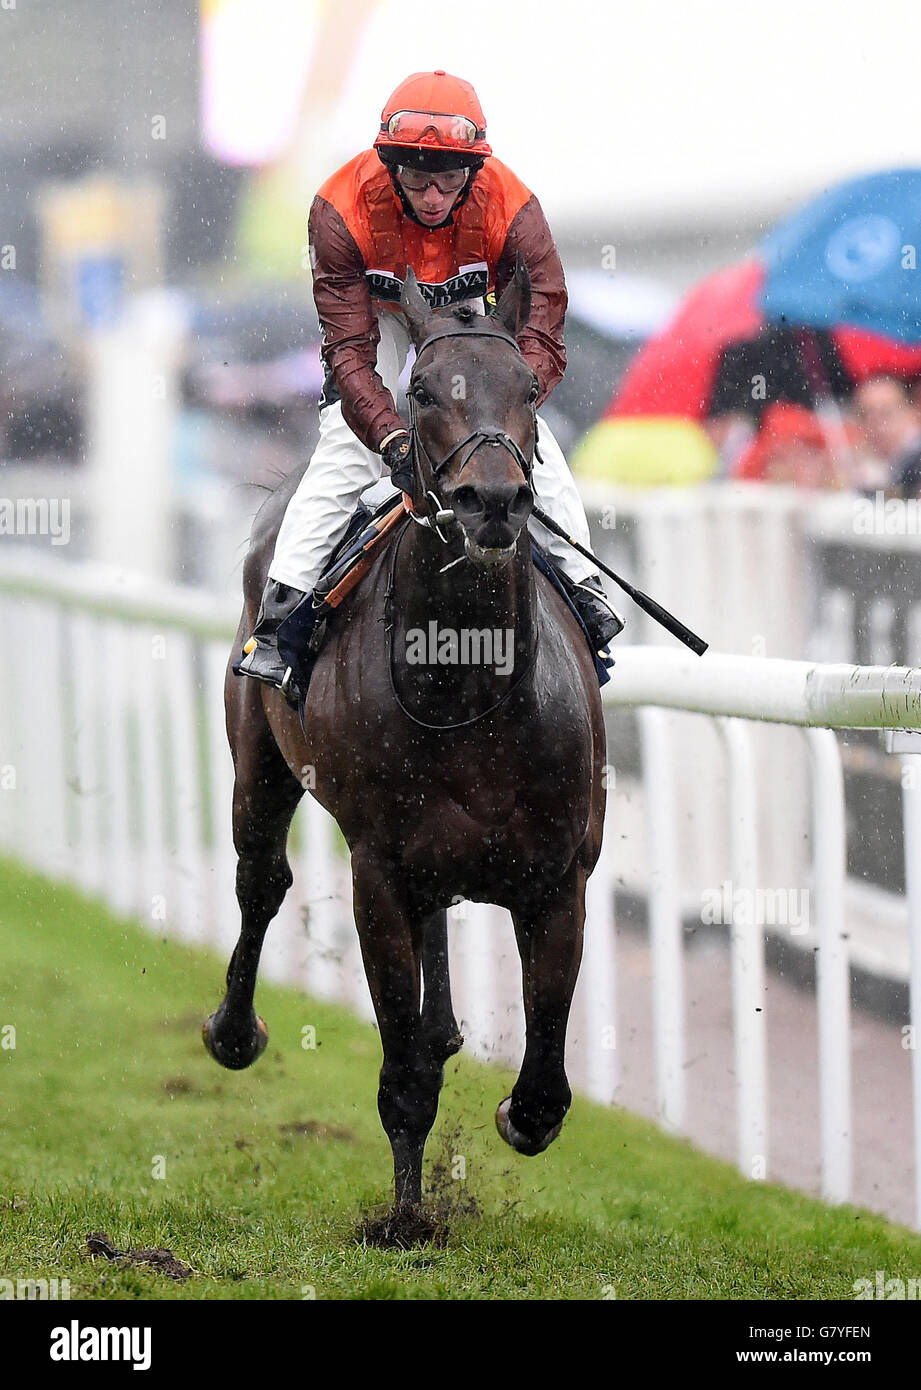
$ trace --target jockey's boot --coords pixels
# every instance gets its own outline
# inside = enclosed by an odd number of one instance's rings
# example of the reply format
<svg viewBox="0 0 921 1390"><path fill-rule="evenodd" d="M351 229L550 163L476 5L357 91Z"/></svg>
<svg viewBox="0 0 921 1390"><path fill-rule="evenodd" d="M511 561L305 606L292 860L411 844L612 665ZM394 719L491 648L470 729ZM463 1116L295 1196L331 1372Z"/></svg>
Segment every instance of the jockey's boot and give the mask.
<svg viewBox="0 0 921 1390"><path fill-rule="evenodd" d="M281 624L305 597L305 593L291 586L269 579L264 590L257 619L251 636L244 646L242 656L233 666L234 674L250 676L281 690L290 704L297 706L297 693L293 683L291 669L282 659L278 650L278 630Z"/></svg>
<svg viewBox="0 0 921 1390"><path fill-rule="evenodd" d="M589 634L593 650L600 651L625 628L625 620L609 601L604 591L600 576L593 575L579 583L569 584L572 598Z"/></svg>

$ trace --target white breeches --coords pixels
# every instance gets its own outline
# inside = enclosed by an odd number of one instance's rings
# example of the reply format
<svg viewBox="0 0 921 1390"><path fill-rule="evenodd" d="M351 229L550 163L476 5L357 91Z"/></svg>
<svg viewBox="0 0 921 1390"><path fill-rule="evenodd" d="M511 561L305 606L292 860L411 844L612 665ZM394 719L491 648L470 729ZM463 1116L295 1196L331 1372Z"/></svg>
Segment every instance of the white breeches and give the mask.
<svg viewBox="0 0 921 1390"><path fill-rule="evenodd" d="M319 441L309 465L287 507L277 539L274 556L269 572L271 579L306 592L313 589L333 549L345 531L361 495L380 482L384 468L381 457L364 446L344 421L340 401L321 409ZM582 502L564 456L548 425L538 416L538 445L542 462L534 461L533 483L538 505L583 545L589 546L589 530ZM377 372L396 400L399 380L411 344L404 323L391 313L380 314L380 342L377 357ZM535 538L569 577L578 583L596 571L593 564L535 520L528 524ZM388 484L381 491L384 497L390 489Z"/></svg>

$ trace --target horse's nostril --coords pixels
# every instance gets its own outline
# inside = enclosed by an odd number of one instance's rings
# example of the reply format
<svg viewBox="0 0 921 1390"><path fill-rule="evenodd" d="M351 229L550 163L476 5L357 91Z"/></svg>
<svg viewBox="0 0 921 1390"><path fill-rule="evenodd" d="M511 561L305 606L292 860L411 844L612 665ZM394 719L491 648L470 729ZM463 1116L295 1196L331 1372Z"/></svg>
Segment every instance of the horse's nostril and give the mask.
<svg viewBox="0 0 921 1390"><path fill-rule="evenodd" d="M490 519L513 524L522 523L527 517L530 504L530 494L526 488L504 484L495 484L480 490L484 511Z"/></svg>
<svg viewBox="0 0 921 1390"><path fill-rule="evenodd" d="M514 541L515 536L526 524L533 502L530 490L524 486L495 482L483 482L460 487L452 495L451 501L456 517L470 534L474 534L478 544L506 547Z"/></svg>
<svg viewBox="0 0 921 1390"><path fill-rule="evenodd" d="M509 509L509 520L523 524L531 514L534 502L533 494L527 486L522 485L518 489L512 504Z"/></svg>
<svg viewBox="0 0 921 1390"><path fill-rule="evenodd" d="M472 518L483 513L484 509L484 503L474 487L466 485L456 489L452 496L452 505L456 513Z"/></svg>

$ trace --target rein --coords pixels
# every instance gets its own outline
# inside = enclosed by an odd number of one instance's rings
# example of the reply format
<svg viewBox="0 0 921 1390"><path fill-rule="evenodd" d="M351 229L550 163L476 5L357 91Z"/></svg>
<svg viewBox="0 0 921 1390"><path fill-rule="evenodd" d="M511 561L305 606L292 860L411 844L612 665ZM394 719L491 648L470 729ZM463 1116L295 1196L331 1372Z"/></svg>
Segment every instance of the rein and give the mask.
<svg viewBox="0 0 921 1390"><path fill-rule="evenodd" d="M391 549L391 559L388 585L385 595L385 612L386 630L389 634L389 647L388 670L390 687L395 701L402 714L417 726L433 731L450 731L470 727L497 710L513 695L532 671L536 662L538 646L537 639L523 670L506 691L488 708L466 720L444 724L424 720L414 714L406 707L397 690L394 672L394 624L392 615L396 568L400 547L408 531L404 526Z"/></svg>

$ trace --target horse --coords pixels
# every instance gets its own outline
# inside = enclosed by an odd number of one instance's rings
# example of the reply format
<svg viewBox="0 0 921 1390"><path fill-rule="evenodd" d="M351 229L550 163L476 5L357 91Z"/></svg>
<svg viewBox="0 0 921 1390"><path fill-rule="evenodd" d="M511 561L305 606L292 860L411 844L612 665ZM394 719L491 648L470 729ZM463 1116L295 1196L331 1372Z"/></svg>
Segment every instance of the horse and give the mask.
<svg viewBox="0 0 921 1390"><path fill-rule="evenodd" d="M225 998L203 1027L206 1048L225 1068L245 1068L259 1056L269 1036L252 1003L263 937L292 882L285 839L305 782L338 823L350 850L355 923L382 1044L377 1110L393 1151L393 1218L423 1213L423 1149L435 1120L445 1063L463 1044L451 1002L446 910L461 899L493 903L511 912L522 968L526 1042L518 1079L495 1113L499 1133L519 1154L537 1156L558 1136L572 1099L564 1065L565 1032L582 953L586 882L598 858L603 827L605 730L594 660L576 619L558 591L533 562L528 528L537 442L537 382L516 341L530 314L530 279L519 256L511 279L490 316L463 305L432 311L409 270L399 303L417 353L408 389L414 481L411 516L329 624L300 716L277 689L230 673L254 624L283 511L303 470L294 470L258 511L244 568L244 607L224 684L227 727L235 768L233 823L241 930L227 970ZM507 660L444 661L453 634L495 637ZM426 661L406 659L419 634L449 637Z"/></svg>

